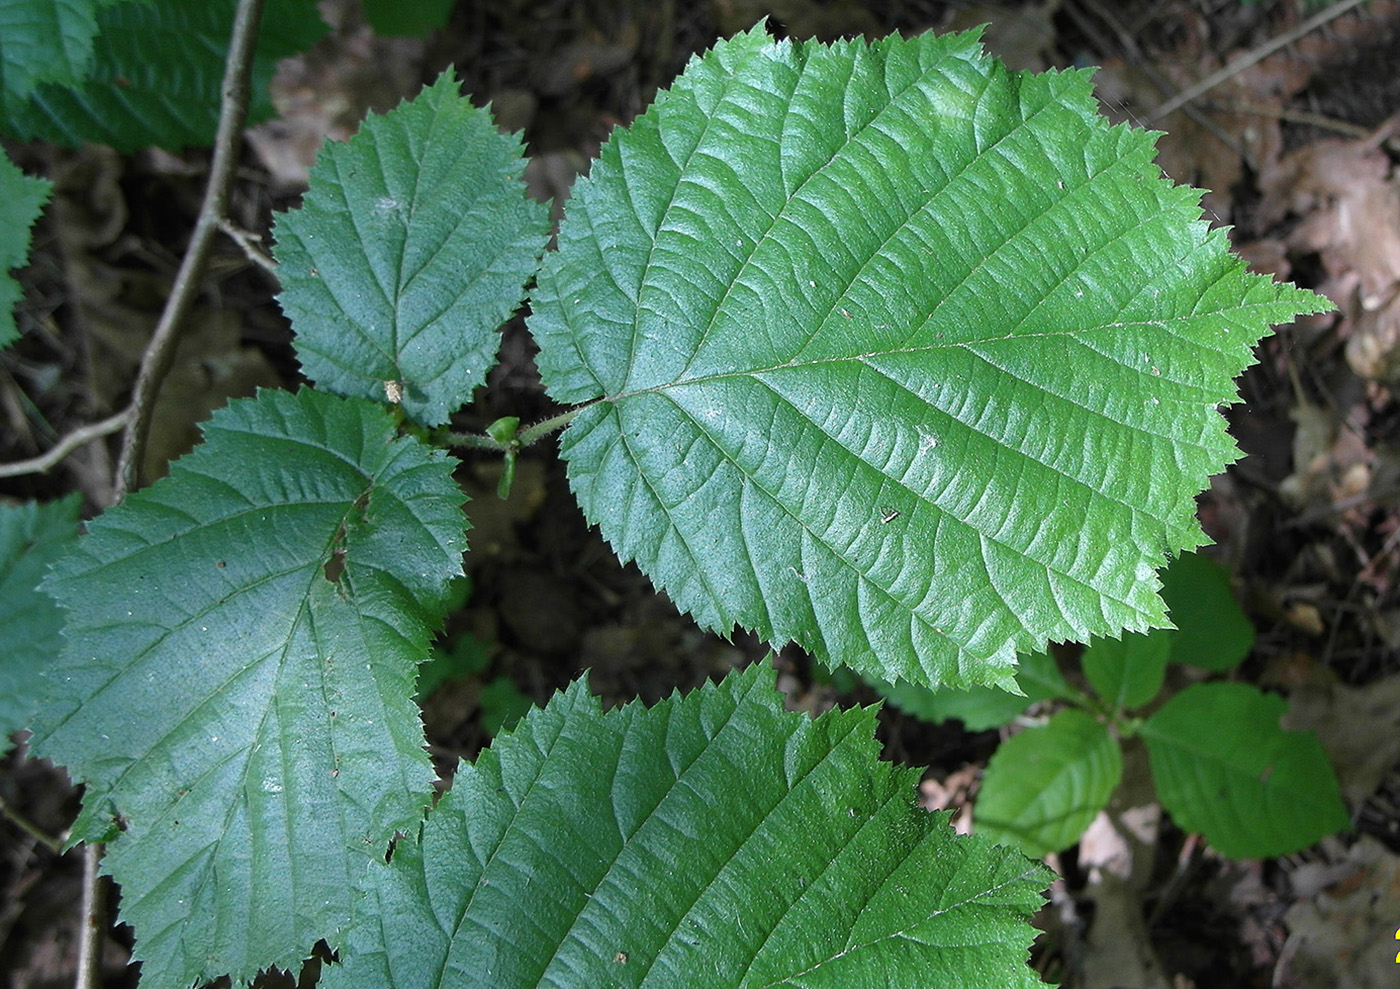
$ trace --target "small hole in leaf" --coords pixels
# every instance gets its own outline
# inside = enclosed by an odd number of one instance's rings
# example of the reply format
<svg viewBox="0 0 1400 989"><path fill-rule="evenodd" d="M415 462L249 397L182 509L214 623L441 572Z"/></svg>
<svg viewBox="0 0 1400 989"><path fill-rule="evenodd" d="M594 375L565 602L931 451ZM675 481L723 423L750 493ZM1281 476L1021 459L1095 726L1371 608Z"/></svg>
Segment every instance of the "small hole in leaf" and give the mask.
<svg viewBox="0 0 1400 989"><path fill-rule="evenodd" d="M332 583L338 584L345 568L345 550L341 548L336 548L328 561L324 564L323 569L325 578Z"/></svg>

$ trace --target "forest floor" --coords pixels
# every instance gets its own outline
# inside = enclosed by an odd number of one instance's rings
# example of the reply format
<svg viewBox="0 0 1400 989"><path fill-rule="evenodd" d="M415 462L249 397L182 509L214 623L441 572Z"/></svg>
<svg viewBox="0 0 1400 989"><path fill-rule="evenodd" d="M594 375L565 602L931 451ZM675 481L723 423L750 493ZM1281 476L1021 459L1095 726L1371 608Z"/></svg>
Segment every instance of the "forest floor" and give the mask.
<svg viewBox="0 0 1400 989"><path fill-rule="evenodd" d="M985 45L1017 70L1092 66L1106 115L1163 131L1158 162L1173 179L1207 189L1202 206L1254 268L1324 292L1339 311L1283 328L1261 345L1229 418L1244 457L1200 496L1200 517L1258 635L1238 678L1289 697L1291 726L1316 730L1336 765L1355 828L1294 856L1231 862L1163 819L1145 860L1129 863L1096 832L1050 862L1058 873L1032 961L1045 978L1073 988L1400 986L1400 559L1400 1L1371 0L1311 30L1301 30L1317 10L1294 0L1054 0L982 4L909 0L715 0L683 5L670 0L462 0L448 28L426 41L373 38L343 2L325 4L339 26L312 54L286 63L274 86L281 117L256 129L246 147L232 214L242 228L265 235L274 211L294 206L323 137L346 138L367 110L384 111L454 64L467 92L492 103L503 127L525 131L531 193L560 202L610 131L641 112L696 51L767 16L774 35L827 38L987 26ZM472 501L471 597L451 618L444 639L470 676L448 679L425 703L429 741L442 773L475 754L521 699L541 702L587 668L593 689L609 701L654 700L766 655L761 643L740 635L730 642L699 630L585 526L549 443L525 451L510 500L495 498L498 458L468 456L458 474ZM0 359L0 462L32 457L72 428L120 409L197 209L208 155L41 148L13 152L56 179L55 201L38 230L19 315L26 337ZM0 763L0 835L0 972L14 988L71 984L81 856L59 856L14 823L20 815L44 835L62 835L77 806L62 774L20 752ZM275 303L273 278L224 241L164 392L151 457L165 461L189 449L201 420L228 397L297 381L288 327ZM933 726L887 707L881 721L887 758L926 767L925 803L962 810L974 801L981 770L1008 730L968 733L956 721ZM478 430L503 414L535 419L553 411L534 370L531 344L518 317L505 331L501 365L459 424ZM78 489L94 507L110 500L111 449L97 442L48 474L4 482L4 496L48 499ZM776 657L792 705L814 710L876 699L869 691L840 692L791 647ZM128 931L115 930L107 947L108 985L131 985ZM1221 69L1224 78L1175 110L1176 96Z"/></svg>

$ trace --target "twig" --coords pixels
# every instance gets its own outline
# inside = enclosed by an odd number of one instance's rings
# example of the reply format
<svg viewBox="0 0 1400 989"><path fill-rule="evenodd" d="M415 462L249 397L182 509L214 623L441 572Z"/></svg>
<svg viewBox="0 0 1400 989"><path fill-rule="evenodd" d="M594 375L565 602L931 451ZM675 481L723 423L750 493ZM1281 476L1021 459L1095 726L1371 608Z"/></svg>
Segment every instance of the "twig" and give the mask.
<svg viewBox="0 0 1400 989"><path fill-rule="evenodd" d="M63 842L45 832L17 810L0 797L0 812L13 824L55 855L63 854Z"/></svg>
<svg viewBox="0 0 1400 989"><path fill-rule="evenodd" d="M1131 33L1123 26L1109 9L1097 0L1081 0L1088 9L1113 31L1123 52L1137 69L1164 95L1174 88L1166 77L1154 67L1144 54ZM1233 138L1217 123L1202 111L1192 106L1186 106L1183 111L1192 120L1208 132L1234 153L1243 157L1244 152ZM1068 12L1077 25L1097 44L1107 53L1110 47L1097 38L1098 31L1075 5L1069 5Z"/></svg>
<svg viewBox="0 0 1400 989"><path fill-rule="evenodd" d="M132 417L126 428L117 467L116 483L118 499L138 484L139 465L146 444L155 397L173 361L178 333L192 309L221 219L225 215L248 104L252 57L264 0L240 0L234 19L223 82L220 115L207 189L191 238L155 332L145 352L131 400Z"/></svg>
<svg viewBox="0 0 1400 989"><path fill-rule="evenodd" d="M144 450L156 394L171 365L178 334L194 304L220 222L225 216L249 101L252 61L264 0L239 0L234 16L221 91L219 118L206 194L164 311L144 355L131 401L115 478L115 500L120 501L138 482L139 464ZM102 851L101 843L88 843L84 848L84 876L77 970L75 976L75 989L97 989L101 982L102 948L106 932L106 887L99 870Z"/></svg>
<svg viewBox="0 0 1400 989"><path fill-rule="evenodd" d="M99 870L102 852L101 844L91 843L83 847L84 863L81 908L81 924L79 933L77 965L75 985L76 989L97 989L101 986L102 950L107 928L106 887Z"/></svg>
<svg viewBox="0 0 1400 989"><path fill-rule="evenodd" d="M1158 107L1147 116L1147 123L1153 123L1257 63L1265 58L1346 12L1360 5L1366 0L1343 0L1308 19L1293 29L1269 41L1188 87Z"/></svg>
<svg viewBox="0 0 1400 989"><path fill-rule="evenodd" d="M128 425L133 410L129 407L105 420L78 428L67 434L48 452L28 460L0 465L0 478L46 472L75 450L86 444L119 431Z"/></svg>
<svg viewBox="0 0 1400 989"><path fill-rule="evenodd" d="M225 217L219 217L219 228L235 242L242 250L249 261L270 273L276 273L276 263L261 250L256 242L261 239L254 234L237 226Z"/></svg>
<svg viewBox="0 0 1400 989"><path fill-rule="evenodd" d="M1331 131L1355 139L1362 139L1370 136L1373 132L1367 128L1320 114L1299 110L1244 101L1228 103L1212 103L1206 104L1225 112L1236 114L1268 117L1287 122L1310 126L1318 129Z"/></svg>

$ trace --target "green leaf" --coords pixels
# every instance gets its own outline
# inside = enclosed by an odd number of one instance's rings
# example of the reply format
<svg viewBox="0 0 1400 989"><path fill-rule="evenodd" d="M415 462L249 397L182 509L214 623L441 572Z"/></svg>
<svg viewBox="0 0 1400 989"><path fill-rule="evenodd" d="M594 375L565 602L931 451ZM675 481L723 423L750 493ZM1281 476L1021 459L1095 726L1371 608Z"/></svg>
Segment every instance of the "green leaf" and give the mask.
<svg viewBox="0 0 1400 989"><path fill-rule="evenodd" d="M13 314L14 305L22 298L23 288L8 272L27 263L32 237L32 228L51 194L52 184L46 180L25 175L0 149L0 349L12 343L19 335Z"/></svg>
<svg viewBox="0 0 1400 989"><path fill-rule="evenodd" d="M26 98L16 99L7 91L0 112L0 132L24 140L41 139L72 146L87 142L106 143L124 152L154 145L171 149L212 144L218 118L222 80L236 0L147 0L108 4L99 9L94 58L84 84L43 83ZM268 87L278 60L309 49L326 31L312 0L280 0L267 6L263 16L252 73L249 124L265 119L273 113Z"/></svg>
<svg viewBox="0 0 1400 989"><path fill-rule="evenodd" d="M961 690L947 687L929 688L901 682L892 685L872 680L872 686L888 701L905 712L933 723L954 719L961 720L968 731L980 731L1006 724L1035 702L1053 697L1070 697L1075 692L1064 680L1053 657L1043 652L1021 657L1016 673L1016 684L1023 693L1019 695L994 687L973 687Z"/></svg>
<svg viewBox="0 0 1400 989"><path fill-rule="evenodd" d="M390 865L372 867L358 922L337 966L323 971L326 989L442 986L677 987L952 985L993 989L1041 985L1026 963L1030 917L1051 874L1012 850L953 834L945 815L924 813L914 801L919 772L879 762L873 709L830 712L814 720L784 711L769 668L755 667L648 709L636 702L606 713L579 681L459 770L452 789L431 812L419 841L400 841Z"/></svg>
<svg viewBox="0 0 1400 989"><path fill-rule="evenodd" d="M37 588L51 563L60 556L76 541L81 496L75 494L56 502L42 504L0 505L0 754L8 750L10 733L28 727L39 694L41 671L56 660L61 648L62 614L53 599Z"/></svg>
<svg viewBox="0 0 1400 989"><path fill-rule="evenodd" d="M994 841L1015 843L1029 854L1039 856L1064 849L1075 843L1097 813L1106 806L1122 775L1122 756L1117 742L1098 721L1080 710L1068 709L1056 713L1046 725L1023 731L999 746L988 765L974 811L976 832Z"/></svg>
<svg viewBox="0 0 1400 989"><path fill-rule="evenodd" d="M1172 651L1173 631L1159 629L1147 634L1126 633L1119 639L1094 639L1083 653L1081 660L1083 671L1094 689L1113 711L1118 712L1143 705L1154 698L1164 685L1166 664Z"/></svg>
<svg viewBox="0 0 1400 989"><path fill-rule="evenodd" d="M311 176L311 187L300 210L280 215L276 227L282 307L297 327L296 347L306 374L323 387L343 394L384 400L387 382L401 384L405 412L424 425L437 425L468 400L495 361L499 327L519 305L545 244L549 216L545 205L524 199L520 140L497 132L490 113L464 99L449 71L416 99L370 121L347 144L327 144Z"/></svg>
<svg viewBox="0 0 1400 989"><path fill-rule="evenodd" d="M383 855L395 830L415 831L434 779L413 699L415 668L424 657L464 549L462 495L451 477L452 460L412 439L396 438L393 419L379 406L302 391L234 401L205 425L205 444L172 466L171 475L98 519L45 585L68 611L67 650L47 676L51 684L36 721L34 751L64 765L87 788L75 838L111 841L103 865L122 886L123 917L136 931L143 987L183 988L228 974L238 983L268 965L294 969L322 937L335 947L349 919L353 888L366 862Z"/></svg>
<svg viewBox="0 0 1400 989"><path fill-rule="evenodd" d="M570 479L589 521L704 626L728 632L735 624L889 681L1011 686L1015 652L1166 624L1153 572L1173 549L1201 544L1193 496L1237 454L1216 409L1237 399L1233 381L1268 325L1329 306L1318 296L1250 274L1200 218L1197 191L1171 186L1154 163L1154 135L1109 124L1096 113L1088 72L1016 74L982 55L975 35L770 44L760 27L715 46L626 131L616 132L569 202L556 253L546 258L532 302L540 368L550 394L560 403L587 403L560 440Z"/></svg>
<svg viewBox="0 0 1400 989"><path fill-rule="evenodd" d="M1282 699L1239 683L1195 684L1174 697L1141 727L1162 806L1184 830L1202 833L1218 852L1232 858L1270 857L1295 852L1350 824L1334 772L1320 743L1311 732L1284 731L1279 723L1286 706Z"/></svg>
<svg viewBox="0 0 1400 989"><path fill-rule="evenodd" d="M1194 665L1215 672L1230 670L1247 656L1254 643L1254 628L1238 603L1226 569L1211 559L1196 553L1184 553L1174 561L1163 575L1162 596L1177 627L1171 635L1171 652L1173 661Z"/></svg>
<svg viewBox="0 0 1400 989"><path fill-rule="evenodd" d="M92 57L98 0L0 0L0 98L5 101L25 99L41 81L72 87L83 80Z"/></svg>
<svg viewBox="0 0 1400 989"><path fill-rule="evenodd" d="M504 676L494 678L482 686L480 698L482 730L488 735L493 737L514 726L533 706L531 700L523 694L513 680Z"/></svg>
<svg viewBox="0 0 1400 989"><path fill-rule="evenodd" d="M457 0L417 0L413 3L404 3L400 0L364 0L365 15L373 30L380 35L398 37L423 37L447 24Z"/></svg>

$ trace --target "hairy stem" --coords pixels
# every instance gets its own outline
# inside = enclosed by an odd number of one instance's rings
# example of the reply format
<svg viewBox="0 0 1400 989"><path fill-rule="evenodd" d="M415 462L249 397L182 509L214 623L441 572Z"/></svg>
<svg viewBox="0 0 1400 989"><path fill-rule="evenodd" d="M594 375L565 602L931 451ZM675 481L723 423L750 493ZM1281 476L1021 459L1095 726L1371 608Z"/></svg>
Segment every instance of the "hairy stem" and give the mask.
<svg viewBox="0 0 1400 989"><path fill-rule="evenodd" d="M529 446L567 425L578 413L590 406L584 405L536 423L522 430L511 440L504 442L489 435L469 433L449 433L443 439L448 445L464 448L514 452Z"/></svg>

